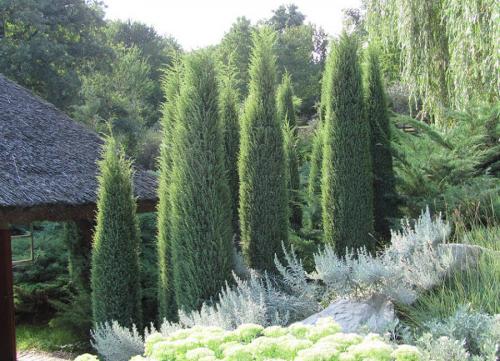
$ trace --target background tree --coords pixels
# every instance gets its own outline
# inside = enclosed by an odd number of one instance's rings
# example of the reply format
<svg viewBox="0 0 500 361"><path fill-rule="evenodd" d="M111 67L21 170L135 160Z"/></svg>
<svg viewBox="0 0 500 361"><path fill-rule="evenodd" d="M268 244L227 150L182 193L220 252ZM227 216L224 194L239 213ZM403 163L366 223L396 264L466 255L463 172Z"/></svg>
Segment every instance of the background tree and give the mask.
<svg viewBox="0 0 500 361"><path fill-rule="evenodd" d="M281 241L288 243L288 204L286 184L286 161L284 152L283 133L277 117L276 108L276 62L274 52L275 34L269 28L263 27L254 37L254 44L250 69L250 82L249 95L246 102L241 124L241 140L239 160L240 192L240 206L239 210L243 253L247 262L250 267L261 270L266 269L270 270L274 268L274 255L281 252Z"/></svg>
<svg viewBox="0 0 500 361"><path fill-rule="evenodd" d="M285 135L284 139L287 158L287 181L289 197L290 223L295 230L300 230L302 223L302 211L299 192L300 190L299 161L297 151L297 133L296 117L294 103L294 96L291 77L287 72L283 76L282 81L277 90L277 109L278 119L284 129Z"/></svg>
<svg viewBox="0 0 500 361"><path fill-rule="evenodd" d="M277 9L273 10L273 15L268 22L269 25L279 32L283 31L287 28L300 26L304 24L305 16L304 14L300 12L295 4L291 4L287 5L280 5Z"/></svg>
<svg viewBox="0 0 500 361"><path fill-rule="evenodd" d="M106 139L102 159L99 164L100 171L97 204L96 228L93 241L91 279L93 320L95 324L117 320L122 326L129 327L133 324L141 325L142 319L139 255L139 234L138 221L136 215L136 203L133 195L132 174L131 164L126 160L123 152L112 137Z"/></svg>
<svg viewBox="0 0 500 361"><path fill-rule="evenodd" d="M302 100L302 104L299 110L301 114L305 114L309 116L314 113L314 105L318 101L320 91L319 82L323 68L323 56L326 49L326 36L322 31L311 24L304 24L305 17L294 4L286 6L281 6L277 9L273 11L274 15L266 22L278 32L276 47L278 70L280 78L286 72L290 73L294 81L296 94Z"/></svg>
<svg viewBox="0 0 500 361"><path fill-rule="evenodd" d="M70 106L76 102L80 85L80 73L85 70L85 65L93 59L103 56L106 52L102 39L102 31L104 24L104 11L98 1L65 0L2 0L0 4L0 22L3 26L1 30L2 35L0 43L0 72L24 86L34 91L43 98L64 110L68 110Z"/></svg>
<svg viewBox="0 0 500 361"><path fill-rule="evenodd" d="M175 126L172 153L173 166L171 182L171 227L172 259L176 300L179 308L187 311L197 309L204 302L214 297L231 277L232 259L231 204L225 166L223 135L219 120L217 79L213 59L205 52L199 52L185 58L184 76L178 101L178 119Z"/></svg>
<svg viewBox="0 0 500 361"><path fill-rule="evenodd" d="M220 120L223 130L225 149L226 168L228 175L228 179L232 208L232 225L237 247L239 247L239 242L240 238L239 231L239 218L238 214L239 202L239 188L238 159L240 140L239 107L239 99L238 92L235 86L235 69L230 66L224 66L222 76L219 105L220 113Z"/></svg>
<svg viewBox="0 0 500 361"><path fill-rule="evenodd" d="M163 89L166 100L163 107L162 130L162 139L159 164L158 211L158 266L159 270L158 289L158 296L159 316L160 320L165 318L172 321L177 320L177 307L175 297L174 281L172 259L172 240L170 218L171 220L171 190L172 170L173 162L172 158L174 130L178 118L177 111L177 99L179 95L182 78L182 64L180 59L177 57L172 66L168 69L163 85Z"/></svg>
<svg viewBox="0 0 500 361"><path fill-rule="evenodd" d="M373 47L370 47L367 53L367 61L365 87L365 96L366 112L370 126L371 136L371 155L373 174L373 179L374 199L373 203L374 217L374 228L376 235L385 240L390 240L390 219L396 218L397 214L397 210L395 188L395 178L391 150L391 139L389 118L383 84L377 52Z"/></svg>
<svg viewBox="0 0 500 361"><path fill-rule="evenodd" d="M362 8L348 8L342 9L343 17L343 27L347 32L356 34L360 39L364 39L367 35L365 22L366 20L365 12L366 10L363 2L362 4Z"/></svg>
<svg viewBox="0 0 500 361"><path fill-rule="evenodd" d="M235 22L231 27L222 40L218 50L220 60L226 65L231 64L236 67L236 72L235 79L238 90L242 97L246 97L248 93L250 54L251 56L252 38L253 27L251 24L250 20L245 17L238 17Z"/></svg>
<svg viewBox="0 0 500 361"><path fill-rule="evenodd" d="M370 42L377 42L381 47L381 63L385 74L397 74L393 78L400 79L409 90L412 102L422 104L421 118L439 122L445 121L448 116L446 109L450 107L461 110L472 104L498 101L498 88L500 81L500 76L496 70L499 49L498 40L498 3L494 0L406 0L402 1L390 0L369 0L367 6L367 17L366 22Z"/></svg>
<svg viewBox="0 0 500 361"><path fill-rule="evenodd" d="M332 49L327 65L330 84L324 88L328 91L325 117L322 174L322 211L325 242L334 245L338 254L345 254L346 248L355 249L364 246L373 250L373 240L370 234L373 232L373 190L370 151L369 125L364 113L361 71L358 58L358 46L355 37L343 33Z"/></svg>
<svg viewBox="0 0 500 361"><path fill-rule="evenodd" d="M108 69L102 71L98 71L83 77L83 82L81 92L83 104L74 108L74 118L90 125L95 129L101 132L108 132L110 123L114 133L129 155L134 155L138 153L141 137L143 133L148 115L153 111L149 100L154 89L154 82L149 78L151 69L146 60L140 56L140 51L136 48L126 48L118 45L114 50L113 60Z"/></svg>
<svg viewBox="0 0 500 361"><path fill-rule="evenodd" d="M153 88L149 97L147 100L150 106L151 110L145 118L145 123L148 127L156 124L161 116L161 105L164 99L164 95L161 86L161 78L163 74L163 70L172 63L173 59L177 53L181 52L181 47L175 39L171 37L165 37L158 34L155 29L145 24L139 22L123 21L111 21L107 27L107 34L112 46L120 45L126 48L137 48L141 58L145 60L150 67L150 71L148 77L152 82Z"/></svg>

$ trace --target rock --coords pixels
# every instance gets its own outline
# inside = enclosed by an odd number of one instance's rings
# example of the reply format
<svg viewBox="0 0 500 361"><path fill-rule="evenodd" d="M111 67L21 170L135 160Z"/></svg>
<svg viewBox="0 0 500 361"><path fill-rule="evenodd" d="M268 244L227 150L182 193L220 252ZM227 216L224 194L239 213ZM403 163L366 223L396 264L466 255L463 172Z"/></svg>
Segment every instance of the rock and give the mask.
<svg viewBox="0 0 500 361"><path fill-rule="evenodd" d="M394 324L397 318L396 317L393 304L386 298L380 295L376 295L367 300L358 300L340 299L332 303L326 308L320 312L313 315L302 321L301 323L314 325L320 318L327 317L332 317L342 328L343 332L356 332L359 328L363 327L367 328L369 332L384 332L389 324Z"/></svg>
<svg viewBox="0 0 500 361"><path fill-rule="evenodd" d="M498 253L494 251L475 245L452 243L446 244L439 244L441 254L443 255L448 252L451 257L451 261L450 268L451 271L459 270L463 271L468 268L473 267L477 264L478 260L483 253L487 252Z"/></svg>

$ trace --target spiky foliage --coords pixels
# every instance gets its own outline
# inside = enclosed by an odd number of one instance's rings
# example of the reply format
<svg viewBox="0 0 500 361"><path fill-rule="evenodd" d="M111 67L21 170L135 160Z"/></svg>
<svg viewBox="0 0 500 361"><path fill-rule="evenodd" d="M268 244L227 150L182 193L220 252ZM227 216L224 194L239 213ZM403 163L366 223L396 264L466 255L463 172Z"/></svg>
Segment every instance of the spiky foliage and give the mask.
<svg viewBox="0 0 500 361"><path fill-rule="evenodd" d="M222 66L224 73L222 76L219 104L220 114L220 119L223 129L225 149L225 156L232 208L232 221L233 231L236 235L235 239L237 247L239 244L239 218L238 214L239 196L238 156L239 151L240 139L239 108L239 97L236 85L235 74L235 70L230 66Z"/></svg>
<svg viewBox="0 0 500 361"><path fill-rule="evenodd" d="M415 133L407 133L394 127L392 144L394 152L399 194L405 194L403 209L408 214L416 214L421 207L430 203L435 210L446 212L450 218L460 214L462 219L468 226L478 221L485 222L491 218L499 220L500 210L500 183L497 179L500 175L500 143L490 141L500 137L500 102L491 105L471 108L464 112L451 113L447 122L451 124L444 130L435 125L417 128ZM411 124L408 117L399 116L394 118L397 123Z"/></svg>
<svg viewBox="0 0 500 361"><path fill-rule="evenodd" d="M302 212L300 190L299 161L297 151L297 137L294 132L294 129L287 122L283 127L284 137L285 155L287 164L286 171L287 186L289 199L289 218L292 228L296 230L300 230L302 225Z"/></svg>
<svg viewBox="0 0 500 361"><path fill-rule="evenodd" d="M171 209L170 198L170 189L172 169L172 152L173 132L177 117L176 108L176 103L179 93L180 84L182 75L182 65L180 59L176 59L172 66L167 71L163 86L166 101L163 107L162 130L162 142L160 152L159 166L160 171L158 193L159 202L158 205L158 266L159 270L158 287L158 295L159 315L160 319L176 320L177 316L177 309L173 285L173 277L171 259L171 245L170 226L169 222Z"/></svg>
<svg viewBox="0 0 500 361"><path fill-rule="evenodd" d="M296 112L294 108L293 98L294 96L291 75L287 72L283 74L282 81L277 90L277 106L278 120L284 123L288 122L290 126L296 134Z"/></svg>
<svg viewBox="0 0 500 361"><path fill-rule="evenodd" d="M313 136L312 145L312 149L310 159L310 167L308 179L307 200L308 210L307 227L310 229L318 229L321 225L321 204L320 200L321 196L321 172L322 164L323 142L323 122L320 121Z"/></svg>
<svg viewBox="0 0 500 361"><path fill-rule="evenodd" d="M123 326L129 327L133 324L142 324L139 253L139 229L136 214L136 203L133 195L132 174L131 163L125 159L123 150L118 147L114 139L110 137L106 139L102 159L99 163L100 174L98 178L98 189L96 226L93 243L91 279L93 320L97 325L105 322L116 321Z"/></svg>
<svg viewBox="0 0 500 361"><path fill-rule="evenodd" d="M367 54L367 62L365 88L365 98L366 112L371 132L371 161L372 159L374 197L373 199L374 221L374 229L376 233L382 240L386 240L390 238L390 226L389 219L397 217L396 210L395 180L391 150L390 138L391 139L389 119L385 95L381 74L378 55L374 48L370 47Z"/></svg>
<svg viewBox="0 0 500 361"><path fill-rule="evenodd" d="M175 126L172 148L171 207L171 226L172 260L176 301L179 308L185 310L197 309L205 301L216 295L231 276L232 254L231 204L225 166L222 130L219 123L218 96L218 87L214 61L207 52L199 52L184 58L183 79L177 103L178 116Z"/></svg>
<svg viewBox="0 0 500 361"><path fill-rule="evenodd" d="M328 93L325 98L326 106L322 171L322 211L325 242L334 245L339 254L344 254L347 248L356 249L363 246L373 249L373 239L370 234L373 230L373 188L371 172L369 125L364 114L361 72L358 57L358 44L354 37L343 33L333 48L327 63L329 78L325 80L331 83L324 87Z"/></svg>
<svg viewBox="0 0 500 361"><path fill-rule="evenodd" d="M239 210L243 253L249 266L256 269L272 269L274 265L273 261L275 253L281 253L281 241L288 242L288 204L286 184L286 163L282 130L277 118L275 86L276 70L275 57L273 50L275 39L275 35L269 28L265 27L254 35L254 44L250 72L250 90L242 118L241 141L239 160L240 192L240 206Z"/></svg>
<svg viewBox="0 0 500 361"><path fill-rule="evenodd" d="M289 196L289 204L290 223L295 230L300 230L302 223L302 212L299 193L300 188L299 165L299 161L297 151L297 136L296 117L294 103L294 96L291 77L288 73L284 73L282 81L277 90L277 108L278 120L284 126L284 136L287 165L287 180Z"/></svg>

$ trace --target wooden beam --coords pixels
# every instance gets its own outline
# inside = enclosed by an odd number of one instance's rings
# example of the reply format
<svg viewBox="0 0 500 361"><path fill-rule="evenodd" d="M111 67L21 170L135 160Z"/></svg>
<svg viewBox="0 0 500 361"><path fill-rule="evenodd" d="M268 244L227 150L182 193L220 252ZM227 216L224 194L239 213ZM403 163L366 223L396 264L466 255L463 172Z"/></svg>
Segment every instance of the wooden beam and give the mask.
<svg viewBox="0 0 500 361"><path fill-rule="evenodd" d="M13 290L12 255L11 246L11 238L10 231L7 224L0 221L0 361L16 361L16 349L15 326L15 316Z"/></svg>
<svg viewBox="0 0 500 361"><path fill-rule="evenodd" d="M88 220L94 220L96 212L96 205L89 202L89 204L72 205L58 204L39 205L30 207L8 207L0 208L0 219L11 224L28 224L35 221L51 221ZM137 200L137 213L156 212L156 200Z"/></svg>

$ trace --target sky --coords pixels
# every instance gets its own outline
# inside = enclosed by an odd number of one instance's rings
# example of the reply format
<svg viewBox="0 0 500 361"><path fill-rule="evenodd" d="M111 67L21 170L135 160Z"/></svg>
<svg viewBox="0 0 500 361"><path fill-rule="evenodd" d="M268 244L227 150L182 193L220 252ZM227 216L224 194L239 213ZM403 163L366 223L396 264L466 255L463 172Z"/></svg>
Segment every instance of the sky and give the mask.
<svg viewBox="0 0 500 361"><path fill-rule="evenodd" d="M163 35L172 35L186 51L218 43L238 16L246 16L254 23L258 20L271 17L272 11L281 5L293 2L306 17L306 21L322 26L327 33L334 35L340 32L342 24L342 9L351 7L359 7L361 0L221 0L104 0L107 19L115 19L140 21L155 28L157 32Z"/></svg>

